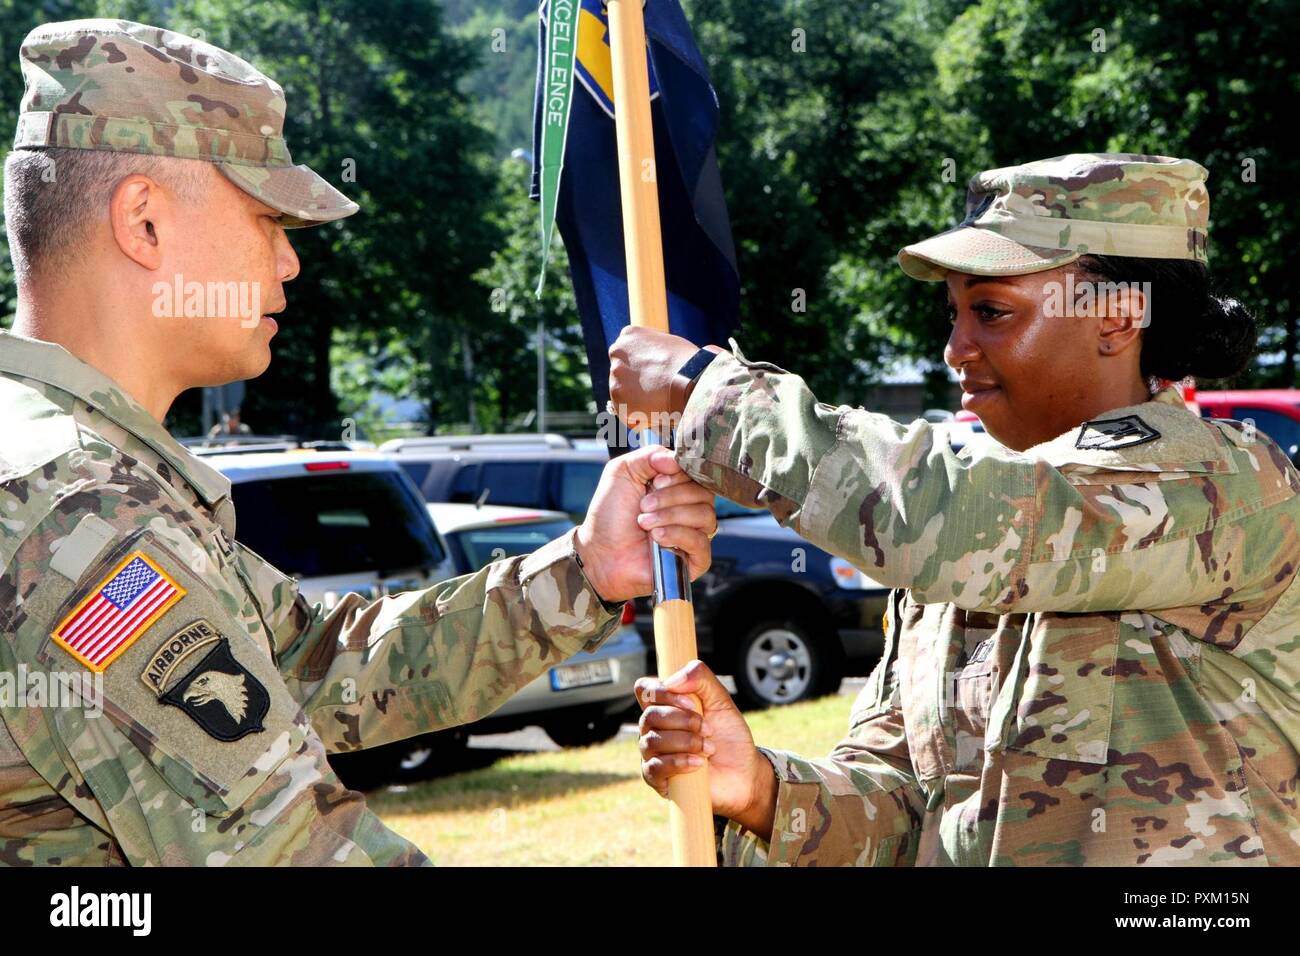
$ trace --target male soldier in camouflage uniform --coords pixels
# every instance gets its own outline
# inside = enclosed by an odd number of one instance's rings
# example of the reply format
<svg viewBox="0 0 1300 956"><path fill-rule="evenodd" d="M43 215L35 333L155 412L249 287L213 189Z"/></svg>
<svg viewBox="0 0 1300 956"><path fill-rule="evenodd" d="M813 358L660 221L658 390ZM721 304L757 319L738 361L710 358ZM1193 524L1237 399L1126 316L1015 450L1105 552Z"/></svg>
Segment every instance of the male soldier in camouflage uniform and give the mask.
<svg viewBox="0 0 1300 956"><path fill-rule="evenodd" d="M235 56L178 34L129 22L98 20L43 25L28 36L20 52L27 90L6 177L6 215L20 295L14 333L0 335L0 864L407 864L428 862L418 850L391 832L332 774L325 753L357 750L477 719L566 656L598 646L618 625L622 600L651 588L646 528L659 528L660 542L685 549L695 575L707 567L713 496L687 480L666 450L638 452L608 467L584 526L528 556L493 563L479 573L370 603L348 594L330 613L308 606L291 580L236 542L229 481L178 445L159 423L183 388L255 376L266 368L274 322L267 317L150 311L155 280L258 282L273 313L299 266L282 228L337 220L358 208L306 167L293 165L281 134L285 106L280 87ZM639 499L653 477L677 505L638 517Z"/></svg>
<svg viewBox="0 0 1300 956"><path fill-rule="evenodd" d="M966 404L1007 447L954 454L940 430L921 420L903 426L882 415L819 403L797 375L725 351L701 374L684 407L678 458L696 480L739 503L765 505L786 525L895 590L888 605L885 655L852 707L847 735L824 760L756 748L745 723L709 670L697 662L668 680L642 682L643 775L655 789L708 759L722 858L733 865L1300 864L1300 582L1300 477L1277 446L1245 423L1200 420L1171 386L1150 391L1139 375L1136 353L1152 299L1118 289L1095 314L1043 317L1044 277L1059 280L1084 254L1204 262L1208 216L1205 170L1189 160L1089 153L986 172L972 179L967 219L957 228L902 250L899 263L910 276L947 281L954 326L945 357L958 373ZM656 368L678 368L693 346L635 329L611 349L613 400L648 413L674 412L670 395L685 392L654 379ZM1156 316L1184 336L1194 317L1161 313L1155 287ZM704 718L696 714L685 694L699 695Z"/></svg>

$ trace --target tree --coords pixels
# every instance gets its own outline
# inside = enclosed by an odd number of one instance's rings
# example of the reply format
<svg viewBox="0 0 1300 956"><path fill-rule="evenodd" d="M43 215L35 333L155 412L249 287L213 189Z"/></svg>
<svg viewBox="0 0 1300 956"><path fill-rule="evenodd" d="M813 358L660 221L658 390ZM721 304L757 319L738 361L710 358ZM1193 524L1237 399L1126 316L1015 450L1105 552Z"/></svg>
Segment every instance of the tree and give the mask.
<svg viewBox="0 0 1300 956"><path fill-rule="evenodd" d="M205 39L247 58L285 87L289 112L285 130L296 162L310 165L361 204L362 212L343 222L290 233L303 268L287 290L289 305L274 345L271 370L250 387L244 417L260 430L338 436L343 416L331 389L330 352L336 340L372 338L397 343L415 357L409 388L425 403L432 421L464 419L472 383L466 383L460 345L487 305L473 274L485 265L499 237L489 212L497 196L489 158L492 137L477 122L459 83L476 66L473 50L444 29L437 0L372 0L363 5L334 0L184 0L162 9L153 4L46 4L34 17L19 12L14 0L0 0L0 22L11 50L26 25L38 19L101 15L128 16ZM4 105L10 122L19 97L13 76L5 73ZM193 422L195 397L178 402L176 419Z"/></svg>
<svg viewBox="0 0 1300 956"><path fill-rule="evenodd" d="M1289 213L1300 200L1300 161L1286 138L1300 76L1288 29L1300 11L1292 0L1225 6L1199 0L1148 3L1139 8L1113 2L1081 5L1061 0L985 0L967 10L947 29L938 54L941 113L980 132L975 165L1002 165L1077 151L1116 151L1184 156L1208 168L1211 197L1210 266L1221 287L1239 296L1260 318L1263 362L1243 376L1244 382L1295 386L1300 273L1282 267L1283 258L1296 243L1300 226Z"/></svg>
<svg viewBox="0 0 1300 956"><path fill-rule="evenodd" d="M486 369L484 383L496 408L494 420L499 424L535 407L535 377L519 374L535 360L536 327L540 318L547 332L547 405L550 410L592 409L592 393L582 334L563 245L557 231L546 273L546 281L540 301L534 294L541 265L541 248L538 205L527 198L530 167L513 159L501 165L502 207L498 220L506 241L492 254L491 264L476 276L488 295L496 321L475 337L481 365Z"/></svg>

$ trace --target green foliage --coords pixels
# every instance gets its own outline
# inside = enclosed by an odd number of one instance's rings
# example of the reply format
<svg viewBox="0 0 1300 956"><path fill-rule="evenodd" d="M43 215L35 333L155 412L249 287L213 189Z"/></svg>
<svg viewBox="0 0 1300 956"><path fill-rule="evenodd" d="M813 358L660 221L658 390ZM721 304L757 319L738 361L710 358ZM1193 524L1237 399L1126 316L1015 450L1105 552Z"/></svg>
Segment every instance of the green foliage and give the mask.
<svg viewBox="0 0 1300 956"><path fill-rule="evenodd" d="M380 350L410 356L399 396L420 398L432 424L465 419L472 387L465 379L460 344L481 320L487 296L473 278L500 240L492 211L499 195L489 156L491 135L477 123L459 81L476 67L475 51L443 29L441 7L433 0L371 0L363 5L336 0L179 0L161 14L138 11L144 18L238 52L285 86L289 111L285 129L296 161L310 165L361 204L362 212L338 224L292 232L302 272L288 288L289 308L282 318L271 370L250 387L243 417L257 429L337 436L353 409L340 408L331 387L330 354L336 342L363 350L381 342ZM59 16L95 15L100 8L64 6ZM3 99L11 112L20 95L11 85ZM4 35L5 49L15 49L21 29ZM26 0L0 0L5 17Z"/></svg>
<svg viewBox="0 0 1300 956"><path fill-rule="evenodd" d="M1064 0L985 0L965 12L945 32L938 54L940 100L945 115L967 114L978 135L970 139L970 170L1077 151L1120 151L1187 156L1208 168L1211 197L1210 264L1219 285L1254 309L1262 327L1261 352L1274 352L1273 361L1245 375L1246 383L1295 386L1300 275L1281 267L1281 258L1298 240L1296 218L1288 214L1300 199L1300 161L1287 138L1287 122L1300 88L1300 73L1287 25L1296 19L1296 4L1287 0L1226 5L1203 1L1147 3L1139 7L1113 2L1082 5Z"/></svg>
<svg viewBox="0 0 1300 956"><path fill-rule="evenodd" d="M533 95L536 71L537 15L538 4L533 0L496 0L488 5L475 0L451 1L446 3L448 24L456 35L481 52L479 68L464 78L462 88L472 99L482 121L495 132L497 156L506 158L515 149L531 150Z"/></svg>
<svg viewBox="0 0 1300 956"><path fill-rule="evenodd" d="M506 160L501 167L501 211L498 222L506 241L492 254L491 263L475 277L487 289L493 320L488 326L490 334L476 334L477 362L489 393L485 397L495 405L495 422L503 423L536 407L536 376L532 372L536 363L536 326L540 319L546 328L548 409L594 410L582 334L562 241L556 231L541 300L534 295L541 266L541 243L537 204L527 199L530 166L517 160Z"/></svg>
<svg viewBox="0 0 1300 956"><path fill-rule="evenodd" d="M824 401L853 401L896 358L919 359L939 384L947 329L937 310L940 289L904 278L893 260L900 246L952 225L961 215L966 179L981 169L1076 151L1117 150L1189 156L1211 170L1211 265L1221 286L1257 310L1269 358L1246 377L1252 383L1295 385L1300 274L1281 261L1296 242L1300 159L1285 138L1300 83L1288 27L1295 22L1295 0L1266 0L1227 6L1200 0L1157 0L1137 8L1110 0L1087 4L1056 0L683 0L723 104L718 150L742 275L742 341L748 353L804 372ZM531 145L536 0L204 0L98 2L0 0L0 47L11 56L25 30L43 20L95 15L126 16L204 34L257 63L286 87L290 112L286 129L297 161L311 164L361 203L363 212L341 224L293 233L303 272L292 285L271 371L250 387L246 418L258 428L336 435L345 416L379 424L368 403L375 389L422 402L430 427L501 428L535 404L535 324L545 320L551 409L588 408L589 381L562 250L556 250L543 300L532 297L539 261L536 206L526 200L527 166L505 157ZM22 83L12 58L0 72L0 128L12 128ZM0 263L0 312L11 313L15 295L6 260ZM193 419L195 400L178 405L178 418ZM355 183L343 175L348 160L355 162Z"/></svg>

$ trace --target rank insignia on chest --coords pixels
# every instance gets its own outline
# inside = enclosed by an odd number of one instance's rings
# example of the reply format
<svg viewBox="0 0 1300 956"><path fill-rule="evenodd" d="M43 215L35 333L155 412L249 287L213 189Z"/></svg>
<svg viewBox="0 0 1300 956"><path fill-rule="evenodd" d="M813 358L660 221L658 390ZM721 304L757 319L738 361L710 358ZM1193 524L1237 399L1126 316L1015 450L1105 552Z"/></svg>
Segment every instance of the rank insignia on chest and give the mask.
<svg viewBox="0 0 1300 956"><path fill-rule="evenodd" d="M207 733L218 740L233 741L264 729L262 722L269 708L270 698L265 688L236 658L228 640L209 621L199 619L179 630L159 647L140 676L142 681L157 697L160 703L180 708Z"/></svg>
<svg viewBox="0 0 1300 956"><path fill-rule="evenodd" d="M51 634L54 641L76 659L94 672L102 672L187 592L142 551L136 550L127 556L67 615Z"/></svg>
<svg viewBox="0 0 1300 956"><path fill-rule="evenodd" d="M1111 450L1129 447L1155 440L1161 437L1160 433L1146 423L1138 415L1129 415L1114 419L1089 421L1083 424L1075 444L1076 448L1094 450Z"/></svg>

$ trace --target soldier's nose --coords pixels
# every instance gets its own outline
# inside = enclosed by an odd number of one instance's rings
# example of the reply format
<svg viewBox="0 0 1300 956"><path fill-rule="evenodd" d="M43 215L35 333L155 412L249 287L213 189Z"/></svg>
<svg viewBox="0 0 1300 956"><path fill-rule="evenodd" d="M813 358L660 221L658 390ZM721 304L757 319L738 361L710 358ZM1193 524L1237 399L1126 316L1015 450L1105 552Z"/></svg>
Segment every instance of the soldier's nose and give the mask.
<svg viewBox="0 0 1300 956"><path fill-rule="evenodd" d="M959 369L963 366L972 362L978 357L979 352L968 332L966 324L959 318L954 324L944 351L944 360L952 369Z"/></svg>
<svg viewBox="0 0 1300 956"><path fill-rule="evenodd" d="M277 244L277 275L280 282L288 282L296 278L300 270L300 262L284 229L282 228L278 231Z"/></svg>

